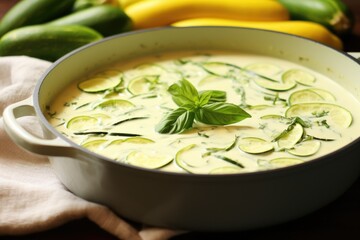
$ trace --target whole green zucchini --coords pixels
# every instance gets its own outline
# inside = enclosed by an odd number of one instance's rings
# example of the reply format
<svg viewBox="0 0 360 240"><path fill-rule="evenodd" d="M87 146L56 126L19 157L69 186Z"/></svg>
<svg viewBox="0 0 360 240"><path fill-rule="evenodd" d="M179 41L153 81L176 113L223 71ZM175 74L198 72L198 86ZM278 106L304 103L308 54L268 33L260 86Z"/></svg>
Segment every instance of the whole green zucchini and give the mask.
<svg viewBox="0 0 360 240"><path fill-rule="evenodd" d="M10 9L3 17L0 22L0 37L6 33L14 29L25 26L39 24L58 18L71 12L72 9L75 2L75 0L21 0Z"/></svg>
<svg viewBox="0 0 360 240"><path fill-rule="evenodd" d="M50 61L54 61L73 50L89 43L102 39L102 35L94 30L85 26L78 25L60 26L38 25L33 25L20 28L11 31L4 35L0 40L0 56L9 56L24 55Z"/></svg>
<svg viewBox="0 0 360 240"><path fill-rule="evenodd" d="M323 25L333 32L340 35L351 32L354 22L353 16L351 12L345 3L340 0L277 0L284 6L289 10L290 15L291 19L296 20L306 20L319 23Z"/></svg>
<svg viewBox="0 0 360 240"><path fill-rule="evenodd" d="M52 21L47 24L55 26L76 25L83 25L91 28L99 32L104 36L108 36L120 33L127 31L131 29L131 19L127 16L125 12L118 7L111 6L111 5L106 4L104 5L95 6L79 11L73 13Z"/></svg>
<svg viewBox="0 0 360 240"><path fill-rule="evenodd" d="M112 1L106 0L76 0L73 7L73 11L80 11L90 7L96 6L104 4L112 3ZM116 1L118 0L114 0Z"/></svg>

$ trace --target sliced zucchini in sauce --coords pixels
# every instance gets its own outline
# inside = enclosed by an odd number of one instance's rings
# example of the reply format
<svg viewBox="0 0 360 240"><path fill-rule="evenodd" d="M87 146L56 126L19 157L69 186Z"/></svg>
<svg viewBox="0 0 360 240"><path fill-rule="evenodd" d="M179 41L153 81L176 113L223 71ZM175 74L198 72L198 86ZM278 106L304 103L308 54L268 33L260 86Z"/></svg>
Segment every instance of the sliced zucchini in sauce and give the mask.
<svg viewBox="0 0 360 240"><path fill-rule="evenodd" d="M336 98L330 91L335 93L337 89L329 86L309 70L297 69L295 65L283 70L281 62L267 63L267 59L257 62L239 58L239 64L231 63L238 60L230 58L228 63L222 55L218 58L208 55L188 60L177 59L172 62L159 56L151 63L138 62L123 72L118 71L119 65L93 75L80 83L73 89L83 97L73 97L70 107L65 108L70 114L58 115L61 109L53 109L62 123L59 129L87 149L121 162L140 167L198 174L229 174L272 169L302 163L310 156L314 158L330 144L325 141L333 141L344 138L342 128L349 127L353 121L351 113L345 108L335 104ZM200 96L209 98L207 103L221 103L227 101L250 110L254 120L224 127L218 126L214 127L197 122L193 129L173 136L152 134L156 123L149 121L157 118L153 109L159 109L159 112L172 111L174 101L167 90L168 85L183 78L196 85ZM348 100L337 95L342 100Z"/></svg>
<svg viewBox="0 0 360 240"><path fill-rule="evenodd" d="M125 143L136 144L145 144L154 143L154 141L148 138L140 137L128 137L130 138L121 139L117 139L110 142L109 146L112 145L117 145Z"/></svg>
<svg viewBox="0 0 360 240"><path fill-rule="evenodd" d="M218 81L230 81L230 79L223 77L215 75L208 75L202 79L198 82L198 86L205 86L211 84L216 84L220 82Z"/></svg>
<svg viewBox="0 0 360 240"><path fill-rule="evenodd" d="M67 128L73 130L80 131L84 130L89 129L97 125L99 121L96 117L89 116L85 115L80 115L82 116L76 116L72 118L67 122L66 127Z"/></svg>
<svg viewBox="0 0 360 240"><path fill-rule="evenodd" d="M285 113L286 117L294 117L298 116L310 119L321 118L319 117L325 118L328 120L327 124L334 124L340 127L345 128L349 127L352 122L352 114L346 109L340 106L334 104L328 103L303 103L297 104L291 106L287 109Z"/></svg>
<svg viewBox="0 0 360 240"><path fill-rule="evenodd" d="M157 84L159 84L158 81L160 75L141 75L130 80L128 84L127 88L130 93L134 95L138 95L147 93L156 89Z"/></svg>
<svg viewBox="0 0 360 240"><path fill-rule="evenodd" d="M131 102L127 100L119 99L107 99L109 100L105 100L95 105L95 109L101 109L105 111L109 111L124 110L129 109L135 107L135 105Z"/></svg>
<svg viewBox="0 0 360 240"><path fill-rule="evenodd" d="M245 69L249 70L261 75L268 76L274 76L280 73L283 70L278 66L273 64L267 63L253 63L251 64L246 66Z"/></svg>
<svg viewBox="0 0 360 240"><path fill-rule="evenodd" d="M233 167L243 169L245 168L243 164L239 161L230 157L231 156L226 156L226 151L222 152L217 152L213 154L207 151L199 145L195 144L191 144L183 148L178 151L175 156L175 162L178 166L184 170L189 173L205 174L209 174L212 170L216 168L229 167Z"/></svg>
<svg viewBox="0 0 360 240"><path fill-rule="evenodd" d="M84 92L93 93L103 92L109 90L109 89L113 89L120 85L122 81L120 77L94 77L78 83L78 88Z"/></svg>
<svg viewBox="0 0 360 240"><path fill-rule="evenodd" d="M253 80L255 81L255 83L259 86L266 89L276 91L287 91L295 87L297 82L292 79L285 79L281 81L272 81L267 79L261 78L257 78Z"/></svg>
<svg viewBox="0 0 360 240"><path fill-rule="evenodd" d="M303 128L300 124L296 123L292 128L291 130L287 131L279 138L277 140L278 145L280 149L290 149L294 147L301 139L304 133L304 129Z"/></svg>
<svg viewBox="0 0 360 240"><path fill-rule="evenodd" d="M174 159L171 155L162 153L155 150L136 150L129 153L126 158L126 162L132 165L146 168L151 169L155 169L163 167L168 164Z"/></svg>
<svg viewBox="0 0 360 240"><path fill-rule="evenodd" d="M269 142L261 138L255 137L246 137L239 139L239 143L238 145L239 149L247 153L253 154L257 154L264 153L270 151L274 149L274 146L272 142Z"/></svg>
<svg viewBox="0 0 360 240"><path fill-rule="evenodd" d="M89 150L94 152L98 152L104 145L104 144L108 142L108 140L106 139L95 139L97 140L93 140L83 143L81 146Z"/></svg>
<svg viewBox="0 0 360 240"><path fill-rule="evenodd" d="M292 69L290 70L289 70L284 73L283 72L282 79L284 81L295 81L300 84L308 86L310 86L314 84L316 80L315 76L303 70L299 69Z"/></svg>
<svg viewBox="0 0 360 240"><path fill-rule="evenodd" d="M287 150L287 152L293 155L302 157L314 155L315 153L319 151L321 144L322 143L318 140L310 140L306 141L303 141L297 144L291 149Z"/></svg>
<svg viewBox="0 0 360 240"><path fill-rule="evenodd" d="M332 102L336 101L336 99L334 95L328 91L324 89L316 88L310 88L310 90L320 95L324 100L328 102Z"/></svg>
<svg viewBox="0 0 360 240"><path fill-rule="evenodd" d="M299 90L294 92L290 95L288 100L290 105L299 104L297 103L316 102L322 102L326 100L319 94L309 89L305 89L303 90Z"/></svg>
<svg viewBox="0 0 360 240"><path fill-rule="evenodd" d="M234 75L234 71L237 69L232 65L227 63L221 62L204 62L199 65L205 70L205 71L213 75L217 76L226 77L224 78Z"/></svg>
<svg viewBox="0 0 360 240"><path fill-rule="evenodd" d="M175 161L178 166L187 172L191 173L195 173L196 172L196 168L202 168L200 167L206 165L206 162L204 161L203 160L201 152L197 152L197 154L189 154L191 150L196 149L194 150L199 150L198 146L195 144L191 144L187 146L178 151L175 156Z"/></svg>

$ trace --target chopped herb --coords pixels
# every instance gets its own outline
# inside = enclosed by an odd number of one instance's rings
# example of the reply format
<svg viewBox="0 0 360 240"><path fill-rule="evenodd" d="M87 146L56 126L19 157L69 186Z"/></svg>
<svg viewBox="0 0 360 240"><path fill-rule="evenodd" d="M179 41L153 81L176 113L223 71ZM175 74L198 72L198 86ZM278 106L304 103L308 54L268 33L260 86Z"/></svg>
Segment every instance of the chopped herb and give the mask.
<svg viewBox="0 0 360 240"><path fill-rule="evenodd" d="M74 132L74 135L107 135L108 133L109 132L101 131L91 131L89 132Z"/></svg>
<svg viewBox="0 0 360 240"><path fill-rule="evenodd" d="M213 156L219 159L223 160L235 165L240 167L243 168L244 168L244 165L235 160L232 159L222 155L215 155Z"/></svg>
<svg viewBox="0 0 360 240"><path fill-rule="evenodd" d="M155 98L159 96L155 94L151 94L147 96L142 96L143 99L146 99Z"/></svg>
<svg viewBox="0 0 360 240"><path fill-rule="evenodd" d="M272 101L272 104L275 105L279 102L283 103L285 107L286 105L287 107L287 100L282 98L280 98L278 93L274 94L276 95L270 96L264 96L264 100L268 101Z"/></svg>
<svg viewBox="0 0 360 240"><path fill-rule="evenodd" d="M65 101L64 106L67 107L73 106L78 104L78 102L66 102Z"/></svg>
<svg viewBox="0 0 360 240"><path fill-rule="evenodd" d="M177 65L184 65L192 61L184 59L183 59L178 59L173 62Z"/></svg>
<svg viewBox="0 0 360 240"><path fill-rule="evenodd" d="M246 93L244 88L240 86L236 86L238 87L234 87L234 91L238 94L240 95L240 102L239 106L243 107L244 108L249 107L249 106L246 102Z"/></svg>
<svg viewBox="0 0 360 240"><path fill-rule="evenodd" d="M311 123L302 119L303 118L297 117L292 118L290 120L290 124L294 124L297 123L301 125L303 127L307 128L311 127Z"/></svg>
<svg viewBox="0 0 360 240"><path fill-rule="evenodd" d="M141 134L127 133L126 133L113 132L108 134L111 136L120 136L131 137L135 137L142 136Z"/></svg>
<svg viewBox="0 0 360 240"><path fill-rule="evenodd" d="M337 139L326 138L322 138L308 135L307 136L306 140L307 138L311 139L314 139L324 141L333 141Z"/></svg>
<svg viewBox="0 0 360 240"><path fill-rule="evenodd" d="M131 117L133 118L129 118L121 120L112 124L114 126L119 125L125 122L133 121L134 120L146 119L149 117Z"/></svg>
<svg viewBox="0 0 360 240"><path fill-rule="evenodd" d="M91 103L86 103L81 105L77 107L76 106L76 110L84 107L89 105Z"/></svg>
<svg viewBox="0 0 360 240"><path fill-rule="evenodd" d="M293 129L295 125L295 123L293 124L288 125L288 127L274 138L272 141L272 142L276 142L277 141Z"/></svg>
<svg viewBox="0 0 360 240"><path fill-rule="evenodd" d="M89 132L75 132L74 135L98 135L102 136L106 135L115 136L122 136L131 137L142 136L139 134L127 133L111 132L111 133L104 131L91 131Z"/></svg>
<svg viewBox="0 0 360 240"><path fill-rule="evenodd" d="M313 116L318 118L326 116L329 114L329 111L325 111L325 110L321 112L312 112L312 114Z"/></svg>
<svg viewBox="0 0 360 240"><path fill-rule="evenodd" d="M272 142L278 141L281 138L286 134L292 130L294 128L295 124L299 124L303 127L306 128L311 127L311 125L310 123L305 121L299 117L293 117L295 118L290 118L290 120L289 124L286 129L273 139Z"/></svg>
<svg viewBox="0 0 360 240"><path fill-rule="evenodd" d="M325 126L326 128L330 128L330 127L325 119L324 120L318 121L317 122L318 125L321 126Z"/></svg>
<svg viewBox="0 0 360 240"><path fill-rule="evenodd" d="M64 121L60 123L56 125L55 126L55 127L59 127L65 124L65 121Z"/></svg>
<svg viewBox="0 0 360 240"><path fill-rule="evenodd" d="M197 132L198 136L205 137L205 138L209 138L210 136L205 133L199 132Z"/></svg>

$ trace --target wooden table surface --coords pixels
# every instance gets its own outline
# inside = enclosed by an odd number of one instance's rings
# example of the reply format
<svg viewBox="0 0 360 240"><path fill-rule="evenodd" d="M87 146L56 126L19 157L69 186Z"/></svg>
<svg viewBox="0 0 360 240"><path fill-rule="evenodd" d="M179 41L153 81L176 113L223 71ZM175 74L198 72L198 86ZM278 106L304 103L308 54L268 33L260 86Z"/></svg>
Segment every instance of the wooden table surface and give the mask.
<svg viewBox="0 0 360 240"><path fill-rule="evenodd" d="M239 239L243 240L284 239L289 240L338 239L359 239L360 233L360 178L349 190L334 202L315 212L303 218L284 224L273 227L251 231L226 233L191 233L182 235L172 238L172 240L213 240L217 239L222 240ZM63 239L70 240L74 239L99 240L114 240L118 239L104 231L87 219L80 219L65 224L57 228L43 232L22 236L0 236L0 239L13 240L43 240L47 239L58 240ZM343 39L345 51L352 52L360 52L360 0L343 0L351 8L356 20L356 25L352 34ZM0 0L0 17L14 4L19 0ZM360 76L353 76L359 78Z"/></svg>

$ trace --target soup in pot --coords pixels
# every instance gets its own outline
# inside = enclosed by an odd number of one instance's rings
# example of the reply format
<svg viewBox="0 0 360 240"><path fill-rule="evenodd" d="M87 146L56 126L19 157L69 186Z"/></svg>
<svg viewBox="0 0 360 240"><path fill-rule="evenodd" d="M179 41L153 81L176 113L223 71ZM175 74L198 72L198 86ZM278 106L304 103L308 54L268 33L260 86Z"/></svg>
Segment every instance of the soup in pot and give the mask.
<svg viewBox="0 0 360 240"><path fill-rule="evenodd" d="M360 112L353 109L360 109L360 103L338 84L327 77L301 65L275 58L248 54L233 54L220 52L194 53L184 52L147 57L126 62L120 62L91 73L63 90L47 108L48 121L61 133L76 143L96 153L126 164L165 171L201 174L227 174L260 171L288 166L305 162L327 154L348 144L359 136L360 128L359 122Z"/></svg>

